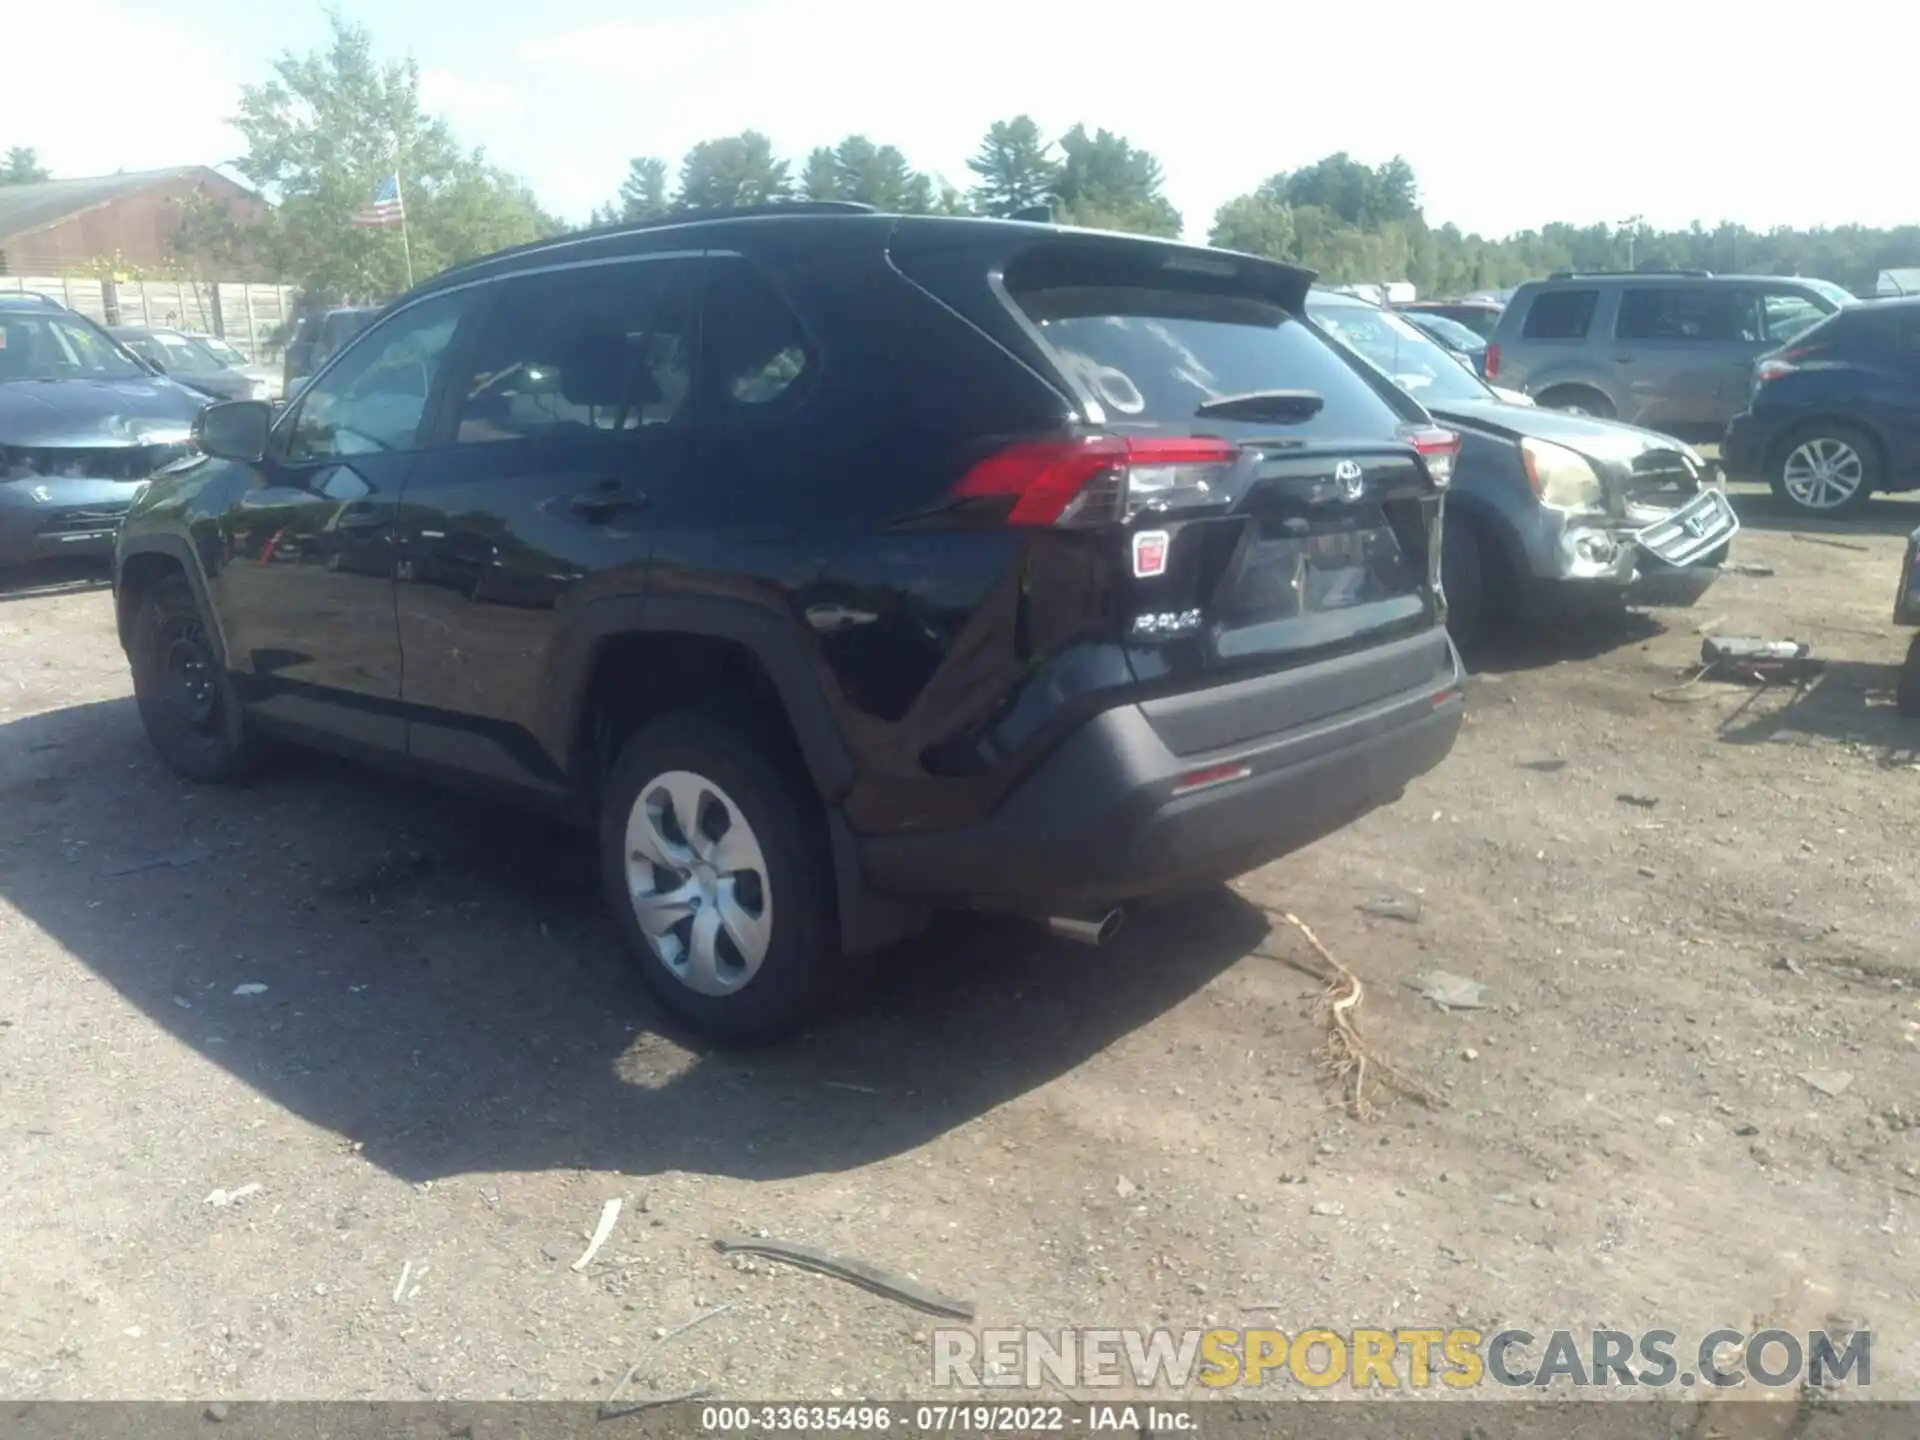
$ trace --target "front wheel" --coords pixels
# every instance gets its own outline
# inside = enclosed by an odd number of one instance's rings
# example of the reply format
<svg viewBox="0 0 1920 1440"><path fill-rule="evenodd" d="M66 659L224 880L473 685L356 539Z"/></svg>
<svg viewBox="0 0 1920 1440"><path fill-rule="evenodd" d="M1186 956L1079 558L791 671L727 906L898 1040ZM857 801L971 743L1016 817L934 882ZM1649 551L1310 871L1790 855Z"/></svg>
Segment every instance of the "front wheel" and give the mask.
<svg viewBox="0 0 1920 1440"><path fill-rule="evenodd" d="M1920 719L1920 635L1916 635L1911 642L1900 673L1896 691L1896 705L1899 713L1906 717Z"/></svg>
<svg viewBox="0 0 1920 1440"><path fill-rule="evenodd" d="M828 849L816 802L801 778L775 763L753 735L723 718L680 712L646 724L627 741L604 783L600 829L603 882L623 940L650 992L666 1010L718 1042L769 1040L796 1028L819 1012L846 973L840 958Z"/></svg>
<svg viewBox="0 0 1920 1440"><path fill-rule="evenodd" d="M179 774L202 783L224 783L242 778L255 766L261 747L186 577L174 575L157 583L141 601L131 629L129 651L137 707L146 733L165 762Z"/></svg>
<svg viewBox="0 0 1920 1440"><path fill-rule="evenodd" d="M1870 497L1881 481L1878 452L1872 442L1848 425L1829 423L1807 427L1790 436L1776 451L1769 478L1773 494L1784 506L1805 517L1835 518L1853 512Z"/></svg>

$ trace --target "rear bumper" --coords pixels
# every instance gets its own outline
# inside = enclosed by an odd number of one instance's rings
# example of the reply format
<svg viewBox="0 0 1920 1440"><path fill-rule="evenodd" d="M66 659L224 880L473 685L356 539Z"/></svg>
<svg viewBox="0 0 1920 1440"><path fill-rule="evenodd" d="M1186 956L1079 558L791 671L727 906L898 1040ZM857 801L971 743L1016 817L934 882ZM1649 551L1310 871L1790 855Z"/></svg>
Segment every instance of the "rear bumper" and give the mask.
<svg viewBox="0 0 1920 1440"><path fill-rule="evenodd" d="M1442 630L1362 654L1158 702L1118 706L1097 716L1076 732L985 821L956 831L863 838L860 854L869 885L882 892L937 903L1042 913L1176 894L1222 882L1313 842L1400 795L1409 782L1437 765L1452 748L1464 711L1458 658ZM1364 694L1367 673L1406 678L1410 671L1427 673L1412 687L1301 723L1302 697ZM1263 712L1274 721L1267 731L1204 751L1189 748L1213 734L1245 735L1248 718ZM1182 793L1180 778L1218 766L1245 775Z"/></svg>

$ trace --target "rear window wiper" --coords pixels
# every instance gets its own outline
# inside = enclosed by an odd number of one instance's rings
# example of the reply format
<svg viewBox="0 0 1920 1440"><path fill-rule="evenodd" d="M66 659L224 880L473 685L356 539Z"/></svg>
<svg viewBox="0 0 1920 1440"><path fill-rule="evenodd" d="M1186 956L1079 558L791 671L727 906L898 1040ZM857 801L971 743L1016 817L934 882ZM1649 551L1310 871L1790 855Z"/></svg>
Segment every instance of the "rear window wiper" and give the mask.
<svg viewBox="0 0 1920 1440"><path fill-rule="evenodd" d="M1273 389L1248 392L1215 398L1199 405L1195 412L1197 418L1297 421L1305 421L1318 414L1325 405L1324 397L1315 391L1294 389Z"/></svg>

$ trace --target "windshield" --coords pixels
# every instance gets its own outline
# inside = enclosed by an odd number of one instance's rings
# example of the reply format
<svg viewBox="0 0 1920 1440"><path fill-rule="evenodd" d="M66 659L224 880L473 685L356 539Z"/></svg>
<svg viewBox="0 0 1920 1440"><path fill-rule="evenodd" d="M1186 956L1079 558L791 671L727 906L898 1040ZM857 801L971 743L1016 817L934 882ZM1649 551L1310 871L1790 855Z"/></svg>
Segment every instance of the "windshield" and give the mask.
<svg viewBox="0 0 1920 1440"><path fill-rule="evenodd" d="M1355 300L1315 292L1309 299L1308 311L1312 319L1383 372L1422 404L1485 401L1495 397L1452 353L1398 315Z"/></svg>
<svg viewBox="0 0 1920 1440"><path fill-rule="evenodd" d="M192 342L208 352L224 365L231 367L243 367L247 362L243 355L222 339L209 335L194 335L189 337Z"/></svg>
<svg viewBox="0 0 1920 1440"><path fill-rule="evenodd" d="M209 352L184 335L165 332L151 332L126 342L130 348L161 363L169 373L200 374L216 372L226 367Z"/></svg>
<svg viewBox="0 0 1920 1440"><path fill-rule="evenodd" d="M148 373L115 346L105 334L75 316L58 311L41 312L0 310L0 382L31 380L146 378Z"/></svg>

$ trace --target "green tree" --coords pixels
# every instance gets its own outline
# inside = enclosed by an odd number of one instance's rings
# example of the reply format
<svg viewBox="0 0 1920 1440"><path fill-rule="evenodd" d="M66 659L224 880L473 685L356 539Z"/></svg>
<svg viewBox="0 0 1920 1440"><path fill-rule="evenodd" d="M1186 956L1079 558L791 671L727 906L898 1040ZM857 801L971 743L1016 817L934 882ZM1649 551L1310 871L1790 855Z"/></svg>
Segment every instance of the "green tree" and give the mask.
<svg viewBox="0 0 1920 1440"><path fill-rule="evenodd" d="M633 221L656 219L668 213L670 206L667 190L667 163L655 157L638 157L630 161L629 172L619 191L618 219Z"/></svg>
<svg viewBox="0 0 1920 1440"><path fill-rule="evenodd" d="M896 213L925 213L933 207L932 181L912 169L902 152L892 145L876 145L864 135L850 135L830 152L829 160L833 179L829 194L813 194L812 183L816 165L825 152L817 151L808 160L809 193L814 198L837 198L869 204L881 210Z"/></svg>
<svg viewBox="0 0 1920 1440"><path fill-rule="evenodd" d="M770 139L757 131L746 131L737 135L699 142L687 154L681 165L679 191L673 205L682 210L720 209L761 204L788 198L792 190L788 161L775 157Z"/></svg>
<svg viewBox="0 0 1920 1440"><path fill-rule="evenodd" d="M50 174L39 162L37 152L34 148L16 146L9 149L0 161L0 185L9 185L42 182L51 179Z"/></svg>
<svg viewBox="0 0 1920 1440"><path fill-rule="evenodd" d="M408 271L400 237L391 231L355 227L353 219L385 177L400 175L415 278L511 244L533 240L558 229L524 184L487 163L483 153L460 148L443 122L426 115L420 107L418 69L414 62L377 59L369 32L334 15L327 47L304 55L285 52L274 62L267 82L243 87L235 124L247 146L235 168L275 203L266 221L247 227L238 239L287 279L326 299L377 299L405 287Z"/></svg>
<svg viewBox="0 0 1920 1440"><path fill-rule="evenodd" d="M827 201L841 198L841 176L833 148L822 146L811 150L803 167L799 188L803 196L810 200Z"/></svg>
<svg viewBox="0 0 1920 1440"><path fill-rule="evenodd" d="M1282 260L1293 260L1296 254L1294 216L1290 206L1263 194L1254 193L1237 197L1219 208L1209 235L1209 243L1217 247Z"/></svg>
<svg viewBox="0 0 1920 1440"><path fill-rule="evenodd" d="M1124 137L1102 129L1089 136L1084 125L1076 124L1058 143L1063 156L1054 184L1064 223L1172 237L1181 233L1181 216L1161 192L1163 177L1161 163L1150 153L1132 146Z"/></svg>
<svg viewBox="0 0 1920 1440"><path fill-rule="evenodd" d="M977 153L966 163L978 179L971 195L979 213L1005 217L1053 199L1062 169L1034 119L1024 114L1007 121L996 121L988 130Z"/></svg>

